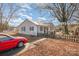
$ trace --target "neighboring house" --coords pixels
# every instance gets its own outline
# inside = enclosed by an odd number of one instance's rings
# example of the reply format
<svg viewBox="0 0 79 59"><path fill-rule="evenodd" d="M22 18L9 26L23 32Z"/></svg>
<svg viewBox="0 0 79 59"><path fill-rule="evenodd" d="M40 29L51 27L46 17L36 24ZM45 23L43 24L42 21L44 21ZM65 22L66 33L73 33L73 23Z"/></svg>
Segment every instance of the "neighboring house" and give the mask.
<svg viewBox="0 0 79 59"><path fill-rule="evenodd" d="M73 33L74 34L78 32L79 34L79 23L71 23L73 24L68 24L68 31ZM61 24L58 28L58 29L63 31L64 29L64 25Z"/></svg>
<svg viewBox="0 0 79 59"><path fill-rule="evenodd" d="M78 35L79 37L79 27L77 27L75 31L75 35Z"/></svg>
<svg viewBox="0 0 79 59"><path fill-rule="evenodd" d="M21 34L34 35L36 36L42 34L48 34L52 31L54 26L52 24L48 23L38 22L31 20L26 20L20 24L17 28L19 33Z"/></svg>

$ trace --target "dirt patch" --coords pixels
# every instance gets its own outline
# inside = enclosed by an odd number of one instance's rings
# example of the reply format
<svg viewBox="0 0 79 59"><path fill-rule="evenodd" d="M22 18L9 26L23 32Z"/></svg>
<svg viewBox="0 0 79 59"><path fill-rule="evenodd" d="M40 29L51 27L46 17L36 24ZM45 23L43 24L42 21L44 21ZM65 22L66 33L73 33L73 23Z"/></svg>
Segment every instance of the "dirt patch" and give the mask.
<svg viewBox="0 0 79 59"><path fill-rule="evenodd" d="M60 40L50 39L46 39L46 40L39 42L35 44L37 46L33 48L28 50L21 54L19 55L22 56L77 56L78 55L79 57L79 43L72 42Z"/></svg>

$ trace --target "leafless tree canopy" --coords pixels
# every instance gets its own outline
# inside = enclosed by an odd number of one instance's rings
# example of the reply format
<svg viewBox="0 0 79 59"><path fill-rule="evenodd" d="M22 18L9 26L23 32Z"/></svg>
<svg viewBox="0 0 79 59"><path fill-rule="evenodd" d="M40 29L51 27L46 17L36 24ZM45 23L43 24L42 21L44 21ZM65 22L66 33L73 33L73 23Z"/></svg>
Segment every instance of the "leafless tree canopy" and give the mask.
<svg viewBox="0 0 79 59"><path fill-rule="evenodd" d="M4 19L5 19L6 23L7 22L11 21L9 20L16 17L17 15L18 14L15 15L16 12L20 9L17 5L11 4L0 4L0 18L1 24Z"/></svg>
<svg viewBox="0 0 79 59"><path fill-rule="evenodd" d="M68 33L67 22L70 21L74 13L77 11L78 7L76 3L49 3L47 4L37 4L41 9L48 10L51 14L53 17L57 18L58 21L64 23L65 23L64 29L65 27L65 32Z"/></svg>
<svg viewBox="0 0 79 59"><path fill-rule="evenodd" d="M3 30L8 27L3 25L8 25L9 21L16 18L17 16L16 12L22 8L18 7L17 3L16 5L9 3L5 4L7 3L3 4L5 3L1 3L0 6L0 29Z"/></svg>
<svg viewBox="0 0 79 59"><path fill-rule="evenodd" d="M73 15L73 14L77 9L77 4L67 3L51 3L47 4L39 4L41 5L40 8L45 9L46 9L50 12L52 16L56 18L61 22L65 22L69 20L70 20Z"/></svg>

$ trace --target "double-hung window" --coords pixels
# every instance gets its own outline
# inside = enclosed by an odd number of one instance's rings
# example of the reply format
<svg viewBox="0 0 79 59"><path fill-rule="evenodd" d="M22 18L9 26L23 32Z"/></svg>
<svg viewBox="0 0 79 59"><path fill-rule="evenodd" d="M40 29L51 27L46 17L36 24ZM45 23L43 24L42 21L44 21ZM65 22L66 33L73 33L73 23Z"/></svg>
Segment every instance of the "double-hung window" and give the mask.
<svg viewBox="0 0 79 59"><path fill-rule="evenodd" d="M32 25L30 28L30 31L34 31L34 27Z"/></svg>
<svg viewBox="0 0 79 59"><path fill-rule="evenodd" d="M21 27L21 31L26 31L26 28L25 27Z"/></svg>

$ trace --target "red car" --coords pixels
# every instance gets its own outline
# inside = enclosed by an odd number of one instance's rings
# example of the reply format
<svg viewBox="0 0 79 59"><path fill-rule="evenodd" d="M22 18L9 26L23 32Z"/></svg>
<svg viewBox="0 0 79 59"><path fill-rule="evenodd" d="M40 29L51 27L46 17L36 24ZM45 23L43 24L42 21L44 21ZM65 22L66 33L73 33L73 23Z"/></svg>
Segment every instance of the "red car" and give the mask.
<svg viewBox="0 0 79 59"><path fill-rule="evenodd" d="M0 34L0 51L3 51L8 50L15 47L20 47L24 46L24 44L28 42L28 39L23 37L15 37L5 34Z"/></svg>

